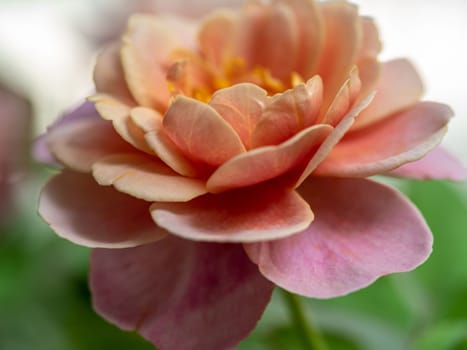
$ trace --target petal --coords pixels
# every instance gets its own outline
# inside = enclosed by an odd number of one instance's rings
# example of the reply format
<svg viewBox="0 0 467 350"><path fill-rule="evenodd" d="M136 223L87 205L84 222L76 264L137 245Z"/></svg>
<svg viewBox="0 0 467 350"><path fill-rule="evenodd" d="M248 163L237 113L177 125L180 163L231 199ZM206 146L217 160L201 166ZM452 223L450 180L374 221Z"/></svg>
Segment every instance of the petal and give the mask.
<svg viewBox="0 0 467 350"><path fill-rule="evenodd" d="M331 104L335 96L349 75L358 54L361 44L361 27L357 7L353 4L341 1L333 2L321 2L317 3L324 20L324 32L325 34L323 50L321 54L321 61L318 70L318 74L322 77L324 84L324 99L321 114L324 115Z"/></svg>
<svg viewBox="0 0 467 350"><path fill-rule="evenodd" d="M234 130L213 108L206 104L193 99L181 96L177 96L164 117L163 122L164 129L171 140L177 145L179 149L191 159L204 162L208 164L217 166L238 154L246 151L239 137Z"/></svg>
<svg viewBox="0 0 467 350"><path fill-rule="evenodd" d="M99 121L100 117L95 108L93 103L89 102L84 102L76 108L66 113L56 120L52 125L48 127L46 133L42 134L34 143L32 150L33 158L38 161L53 166L59 166L56 159L50 152L47 139L52 132L63 127L67 127L69 124L83 120L92 120Z"/></svg>
<svg viewBox="0 0 467 350"><path fill-rule="evenodd" d="M228 242L249 242L267 239L274 239L287 236L305 229L313 219L313 214L308 206L296 192L287 189L275 183L225 193L201 197L186 203L154 203L151 208L152 215L157 224L178 236L193 240Z"/></svg>
<svg viewBox="0 0 467 350"><path fill-rule="evenodd" d="M329 298L347 294L370 284L379 277L391 273L412 270L426 259L431 251L432 237L429 229L417 209L399 193L390 188L369 180L356 179L313 178L303 184L300 192L311 204L316 215L315 221L302 233L280 240L250 244L246 245L247 254L259 267L264 276L285 289L308 297Z"/></svg>
<svg viewBox="0 0 467 350"><path fill-rule="evenodd" d="M210 192L222 192L230 189L249 186L264 181L275 178L298 166L306 159L310 159L312 155L332 130L332 127L328 125L317 125L304 130L289 140L278 146L269 146L258 148L246 153L240 155L223 164L212 174L207 183L207 187Z"/></svg>
<svg viewBox="0 0 467 350"><path fill-rule="evenodd" d="M267 145L275 145L285 141L300 131L312 125L316 122L323 98L322 91L322 82L320 76L315 76L305 84L300 84L293 88L282 93L274 95L266 106L260 119L251 137L251 147L254 148Z"/></svg>
<svg viewBox="0 0 467 350"><path fill-rule="evenodd" d="M214 94L208 104L215 109L220 114L224 120L228 122L238 135L242 141L245 147L249 148L251 134L260 118L267 100L267 92L254 84L246 83L238 84L231 87L219 90Z"/></svg>
<svg viewBox="0 0 467 350"><path fill-rule="evenodd" d="M337 125L340 121L354 104L360 92L361 83L358 70L356 66L354 66L349 75L349 77L344 83L336 95L328 110L323 118L322 122L333 126Z"/></svg>
<svg viewBox="0 0 467 350"><path fill-rule="evenodd" d="M243 20L240 24L240 28L241 32L239 33L237 55L245 59L249 67L252 68L260 66L269 70L273 77L285 80L290 78L290 75L294 70L298 52L298 29L295 16L290 7L280 1L273 4L252 1L246 3ZM261 49L257 50L260 44Z"/></svg>
<svg viewBox="0 0 467 350"><path fill-rule="evenodd" d="M185 176L194 177L201 174L201 166L192 162L186 158L172 141L168 137L164 132L162 124L163 116L158 112L148 108L142 107L136 107L131 110L130 115L133 122L145 133L144 137L148 145L157 156L168 166L173 170L178 173Z"/></svg>
<svg viewBox="0 0 467 350"><path fill-rule="evenodd" d="M152 107L161 111L167 107L170 97L166 77L166 69L164 66L168 64L170 52L176 47L177 41L176 37L167 26L165 22L153 16L143 15L133 15L128 22L128 28L126 33L123 38L123 45L121 51L122 64L126 80L132 94L140 105L147 107Z"/></svg>
<svg viewBox="0 0 467 350"><path fill-rule="evenodd" d="M102 93L112 95L125 101L134 101L126 83L120 57L120 48L118 44L106 46L97 57L93 76L96 89L98 93Z"/></svg>
<svg viewBox="0 0 467 350"><path fill-rule="evenodd" d="M322 162L323 162L333 149L352 126L356 118L362 110L364 110L371 102L375 94L372 94L368 96L349 111L341 120L322 144L314 155L309 161L307 165L297 181L295 187L298 187L318 166Z"/></svg>
<svg viewBox="0 0 467 350"><path fill-rule="evenodd" d="M294 14L298 30L298 45L297 60L295 64L295 71L299 73L306 80L316 72L317 65L319 64L320 57L324 39L323 24L323 20L317 5L313 1L291 0L281 0L280 2L290 8Z"/></svg>
<svg viewBox="0 0 467 350"><path fill-rule="evenodd" d="M381 76L376 88L376 95L373 101L364 112L363 111L354 126L353 130L359 129L376 122L408 107L416 103L421 97L423 93L423 86L419 76L414 67L410 62L404 59L399 59L384 63L382 67Z"/></svg>
<svg viewBox="0 0 467 350"><path fill-rule="evenodd" d="M218 10L206 17L201 24L198 34L199 50L206 59L219 67L224 63L227 55L232 53L235 31L237 30L237 19L236 12L231 10L224 9Z"/></svg>
<svg viewBox="0 0 467 350"><path fill-rule="evenodd" d="M157 159L140 154L131 153L133 154L120 154L109 156L93 164L93 176L99 184L107 186L112 185L119 191L147 201L180 202L188 201L207 192L205 184L200 180L184 177L177 174Z"/></svg>
<svg viewBox="0 0 467 350"><path fill-rule="evenodd" d="M89 118L68 123L59 128L53 129L47 137L48 146L53 156L66 166L76 171L83 172L90 172L92 164L98 160L110 154L130 152L135 151L132 147L121 139L115 132L112 126L109 122L99 119Z"/></svg>
<svg viewBox="0 0 467 350"><path fill-rule="evenodd" d="M419 159L439 144L446 131L446 127L453 111L446 105L430 102L421 102L413 107L358 132L351 133L338 144L316 170L315 174L328 176L351 177L365 177L383 173L396 168L406 163Z"/></svg>
<svg viewBox="0 0 467 350"><path fill-rule="evenodd" d="M240 245L203 243L197 243L170 237L157 243L136 248L115 250L97 249L91 253L91 286L94 308L108 320L127 330L136 330L160 349L195 350L230 350L254 328L270 299L274 286L260 275L255 265L251 263Z"/></svg>
<svg viewBox="0 0 467 350"><path fill-rule="evenodd" d="M400 167L391 171L388 175L407 178L422 179L437 179L455 181L463 181L467 179L467 169L464 164L457 159L447 151L441 147L437 147L422 158L413 162L407 163Z"/></svg>
<svg viewBox="0 0 467 350"><path fill-rule="evenodd" d="M158 240L166 235L166 231L157 227L151 219L148 210L148 203L120 193L111 188L99 186L91 176L69 171L65 171L51 179L42 191L39 202L39 214L51 227L58 235L77 244L89 247L116 248L131 247Z"/></svg>
<svg viewBox="0 0 467 350"><path fill-rule="evenodd" d="M154 153L146 142L144 135L144 131L134 123L130 116L132 106L124 103L108 95L94 95L88 99L95 102L95 106L99 113L103 119L112 121L113 126L119 135L126 141L137 149L149 154L153 154Z"/></svg>

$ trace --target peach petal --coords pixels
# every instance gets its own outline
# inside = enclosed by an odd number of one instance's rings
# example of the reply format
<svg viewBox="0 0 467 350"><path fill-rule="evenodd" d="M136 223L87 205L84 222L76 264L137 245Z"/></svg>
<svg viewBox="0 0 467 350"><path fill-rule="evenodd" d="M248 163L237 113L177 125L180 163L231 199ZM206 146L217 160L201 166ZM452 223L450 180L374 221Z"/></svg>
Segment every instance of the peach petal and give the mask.
<svg viewBox="0 0 467 350"><path fill-rule="evenodd" d="M316 220L307 229L297 235L274 241L249 244L245 246L248 256L258 265L261 272L268 279L289 291L310 297L323 298L337 297L367 286L379 277L391 273L408 271L413 269L426 260L431 251L432 239L430 231L423 218L415 207L399 193L391 188L366 179L358 179L312 178L301 186L300 192L313 208L316 214Z"/></svg>
<svg viewBox="0 0 467 350"><path fill-rule="evenodd" d="M407 163L400 167L391 171L388 175L406 178L421 179L437 179L455 181L465 181L467 178L467 169L465 165L447 151L441 147L437 147L422 158L413 162Z"/></svg>
<svg viewBox="0 0 467 350"><path fill-rule="evenodd" d="M247 149L249 148L250 138L252 132L255 128L261 116L267 100L267 92L254 84L246 83L242 83L231 87L219 90L214 94L208 104L215 109L230 125L236 132Z"/></svg>
<svg viewBox="0 0 467 350"><path fill-rule="evenodd" d="M317 5L314 1L290 0L281 0L281 2L290 8L294 14L298 29L298 48L297 59L295 65L295 71L297 72L306 79L312 76L316 71L319 62L324 40L323 24L323 20Z"/></svg>
<svg viewBox="0 0 467 350"><path fill-rule="evenodd" d="M251 263L240 245L226 244L200 243L169 237L157 243L129 249L94 249L91 256L91 276L90 281L94 307L103 317L124 329L137 331L159 349L194 350L212 350L233 349L256 325L270 299L274 286L259 273L257 267Z"/></svg>
<svg viewBox="0 0 467 350"><path fill-rule="evenodd" d="M360 131L350 134L341 141L315 171L317 175L347 177L365 177L387 172L409 162L419 159L439 144L446 131L446 126L452 115L451 109L446 105L430 102L420 102L415 106Z"/></svg>
<svg viewBox="0 0 467 350"><path fill-rule="evenodd" d="M289 6L281 2L270 4L259 2L247 2L245 6L245 11L243 19L239 25L240 31L238 39L238 55L244 58L250 68L260 66L268 69L273 76L279 79L287 80L294 70L298 52L298 28L295 15ZM261 50L258 50L258 43L261 43Z"/></svg>
<svg viewBox="0 0 467 350"><path fill-rule="evenodd" d="M151 211L154 221L159 225L175 235L192 240L226 242L250 242L264 240L275 239L288 236L305 229L313 221L313 214L308 205L296 192L282 187L276 183L275 183L213 195L206 195L186 203L154 203L151 207Z"/></svg>
<svg viewBox="0 0 467 350"><path fill-rule="evenodd" d="M292 89L288 90L283 93L274 95L266 106L260 119L251 137L251 147L255 148L267 145L276 145L285 141L302 130L312 125L316 122L323 98L322 91L322 82L320 76L315 76L304 84L300 84Z"/></svg>
<svg viewBox="0 0 467 350"><path fill-rule="evenodd" d="M231 55L233 49L232 44L234 40L234 36L237 29L237 19L236 12L231 10L223 9L222 10L218 10L205 18L201 24L198 35L199 49L203 56L209 61L219 67L225 62L226 54L230 53Z"/></svg>
<svg viewBox="0 0 467 350"><path fill-rule="evenodd" d="M93 76L96 89L98 93L100 93L112 95L124 101L134 101L126 83L120 57L120 46L117 44L106 46L97 57Z"/></svg>
<svg viewBox="0 0 467 350"><path fill-rule="evenodd" d="M238 156L225 163L221 166L212 174L207 183L207 187L210 192L220 192L236 188L248 186L274 178L286 173L298 165L306 159L309 159L319 146L330 133L333 128L328 125L317 125L304 130L279 146L269 146L258 148Z"/></svg>
<svg viewBox="0 0 467 350"><path fill-rule="evenodd" d="M320 163L324 161L334 148L344 136L354 123L356 118L362 110L364 110L371 102L374 97L373 93L361 101L346 114L322 144L315 154L310 160L297 181L295 187L300 186L303 181L317 168Z"/></svg>
<svg viewBox="0 0 467 350"><path fill-rule="evenodd" d="M65 171L51 179L42 191L39 202L39 213L58 235L75 243L88 247L119 248L132 247L161 239L167 234L165 230L157 227L151 219L148 210L149 204L120 193L108 187L99 186L90 175L81 174L65 170Z"/></svg>
<svg viewBox="0 0 467 350"><path fill-rule="evenodd" d="M93 101L97 110L104 120L111 120L114 127L118 134L126 141L139 150L149 154L153 154L152 149L147 144L144 137L144 132L130 119L130 114L132 107L108 95L95 95L89 98L89 100Z"/></svg>
<svg viewBox="0 0 467 350"><path fill-rule="evenodd" d="M136 198L148 201L175 202L183 202L188 201L207 192L205 184L200 180L184 177L177 174L160 161L141 154L119 154L110 156L100 160L93 165L93 175L97 182L101 185L107 186L112 185L119 191L130 195Z"/></svg>
<svg viewBox="0 0 467 350"><path fill-rule="evenodd" d="M423 86L419 76L414 67L407 59L398 59L386 62L382 66L381 76L376 89L376 95L370 106L362 113L355 124L352 131L359 129L376 122L408 107L419 101L423 93Z"/></svg>
<svg viewBox="0 0 467 350"><path fill-rule="evenodd" d="M216 166L221 164L233 157L241 153L245 152L245 148L235 131L219 114L215 109L208 105L193 99L181 96L177 96L164 117L163 122L163 126L169 138L177 145L180 150L192 160L204 162L208 164Z"/></svg>
<svg viewBox="0 0 467 350"><path fill-rule="evenodd" d="M174 171L184 176L195 177L201 174L197 166L197 165L188 160L168 137L165 133L162 126L162 115L156 111L143 107L136 107L131 110L130 116L133 122L145 132L145 139L148 145L159 158Z"/></svg>
<svg viewBox="0 0 467 350"><path fill-rule="evenodd" d="M152 107L161 111L167 108L170 96L166 78L166 68L164 67L168 62L169 57L171 50L175 48L177 43L177 39L174 33L170 31L165 22L153 16L141 15L133 15L128 22L128 28L126 33L123 38L123 43L121 51L121 58L126 80L132 94L140 105L147 107Z"/></svg>
<svg viewBox="0 0 467 350"><path fill-rule="evenodd" d="M358 69L354 66L350 73L349 77L344 83L334 99L328 110L325 115L322 123L328 124L333 126L337 125L353 105L359 95L361 86Z"/></svg>
<svg viewBox="0 0 467 350"><path fill-rule="evenodd" d="M53 156L66 166L76 171L83 172L90 172L93 163L102 158L108 155L121 152L130 152L134 149L121 139L115 132L110 122L99 119L88 119L74 121L53 130L48 134L47 139L48 146Z"/></svg>
<svg viewBox="0 0 467 350"><path fill-rule="evenodd" d="M324 22L324 45L318 70L318 74L323 78L324 86L324 97L321 115L325 114L339 90L347 78L357 57L361 44L362 35L360 22L357 7L351 3L339 1L333 2L319 2L317 4L323 16Z"/></svg>

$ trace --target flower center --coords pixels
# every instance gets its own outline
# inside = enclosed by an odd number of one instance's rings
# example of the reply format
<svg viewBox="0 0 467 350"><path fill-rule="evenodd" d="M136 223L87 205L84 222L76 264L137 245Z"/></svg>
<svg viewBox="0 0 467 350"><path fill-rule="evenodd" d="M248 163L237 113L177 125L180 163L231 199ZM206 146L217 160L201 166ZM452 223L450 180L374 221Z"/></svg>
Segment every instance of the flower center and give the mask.
<svg viewBox="0 0 467 350"><path fill-rule="evenodd" d="M268 68L261 66L249 67L244 59L240 57L230 57L224 60L221 65L216 65L205 60L195 53L187 51L179 51L173 52L174 61L167 71L168 89L172 96L182 95L194 98L204 102L208 102L214 93L218 90L240 83L248 82L256 84L267 91L269 95L273 95L304 82L303 78L296 72L291 73L289 81L283 81L273 76Z"/></svg>

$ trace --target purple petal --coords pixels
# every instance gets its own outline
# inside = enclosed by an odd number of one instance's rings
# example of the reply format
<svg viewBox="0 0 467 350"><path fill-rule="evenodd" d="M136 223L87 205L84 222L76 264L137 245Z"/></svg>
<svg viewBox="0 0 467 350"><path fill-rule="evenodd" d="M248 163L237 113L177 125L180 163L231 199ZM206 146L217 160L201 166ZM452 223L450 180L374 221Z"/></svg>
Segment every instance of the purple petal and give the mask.
<svg viewBox="0 0 467 350"><path fill-rule="evenodd" d="M257 323L270 299L273 285L264 278L246 256L241 245L225 244L198 243L169 236L157 243L129 249L94 249L91 259L91 288L93 295L95 309L108 320L127 330L137 330L161 350L215 350L230 349L247 336Z"/></svg>
<svg viewBox="0 0 467 350"><path fill-rule="evenodd" d="M440 147L438 147L419 160L406 164L388 173L388 175L407 178L420 179L436 179L456 181L464 181L467 177L467 169L464 164L463 164L446 150Z"/></svg>
<svg viewBox="0 0 467 350"><path fill-rule="evenodd" d="M88 119L100 119L101 117L97 112L92 102L85 102L73 110L64 114L51 125L47 129L47 131L36 139L32 148L32 156L36 161L57 167L61 167L56 158L52 155L47 145L47 135L53 131L73 123Z"/></svg>
<svg viewBox="0 0 467 350"><path fill-rule="evenodd" d="M340 296L364 287L370 284L379 277L391 273L411 270L423 262L431 252L432 237L430 231L418 210L399 193L388 187L366 179L311 178L300 187L301 194L310 204L315 214L315 220L308 229L296 235L283 239L246 245L247 254L259 267L264 276L280 286L293 292L311 297L326 298Z"/></svg>

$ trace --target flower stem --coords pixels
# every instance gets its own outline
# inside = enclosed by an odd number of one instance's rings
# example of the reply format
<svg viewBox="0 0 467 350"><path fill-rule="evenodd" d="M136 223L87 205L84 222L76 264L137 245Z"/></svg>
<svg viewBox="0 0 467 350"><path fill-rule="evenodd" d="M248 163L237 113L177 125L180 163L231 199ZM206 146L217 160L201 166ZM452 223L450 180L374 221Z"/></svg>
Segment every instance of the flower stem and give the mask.
<svg viewBox="0 0 467 350"><path fill-rule="evenodd" d="M305 310L301 297L295 294L282 290L292 321L297 332L300 336L303 345L303 349L308 350L329 350L319 330L307 316Z"/></svg>

